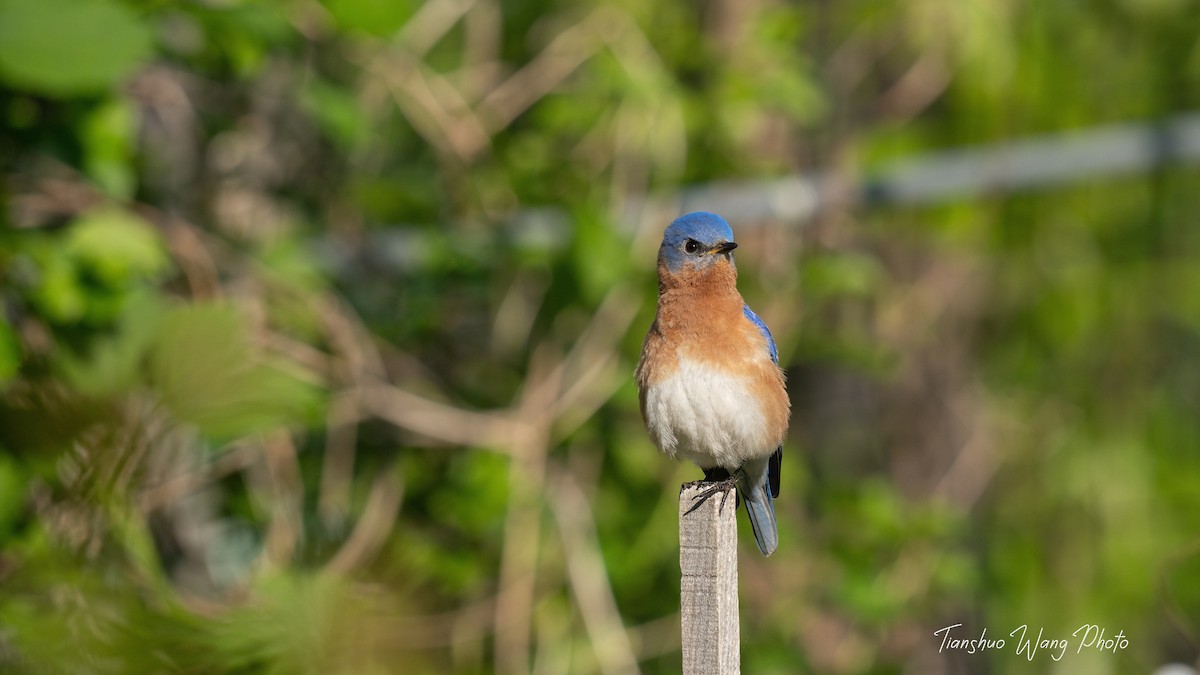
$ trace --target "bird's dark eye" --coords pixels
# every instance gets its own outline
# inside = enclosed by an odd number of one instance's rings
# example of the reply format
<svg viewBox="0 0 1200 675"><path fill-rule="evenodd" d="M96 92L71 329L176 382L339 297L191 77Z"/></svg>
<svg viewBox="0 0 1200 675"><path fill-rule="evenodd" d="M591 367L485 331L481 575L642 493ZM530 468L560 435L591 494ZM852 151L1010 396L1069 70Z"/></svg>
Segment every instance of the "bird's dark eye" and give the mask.
<svg viewBox="0 0 1200 675"><path fill-rule="evenodd" d="M695 253L701 248L700 243L693 239L688 239L685 244L685 251L688 253Z"/></svg>

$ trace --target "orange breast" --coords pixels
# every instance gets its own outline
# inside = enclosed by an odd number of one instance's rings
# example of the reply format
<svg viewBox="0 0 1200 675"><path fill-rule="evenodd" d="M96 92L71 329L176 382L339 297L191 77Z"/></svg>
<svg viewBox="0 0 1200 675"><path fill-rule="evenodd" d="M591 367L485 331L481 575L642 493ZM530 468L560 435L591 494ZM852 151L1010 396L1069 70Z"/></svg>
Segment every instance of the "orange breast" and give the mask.
<svg viewBox="0 0 1200 675"><path fill-rule="evenodd" d="M747 379L750 394L758 400L767 426L767 436L781 443L786 434L790 409L782 372L771 360L765 336L743 315L744 301L736 288L736 272L732 265L718 265L712 269L683 278L678 274L667 284L660 284L660 297L655 321L646 337L636 375L644 417L646 388L676 374L682 359Z"/></svg>

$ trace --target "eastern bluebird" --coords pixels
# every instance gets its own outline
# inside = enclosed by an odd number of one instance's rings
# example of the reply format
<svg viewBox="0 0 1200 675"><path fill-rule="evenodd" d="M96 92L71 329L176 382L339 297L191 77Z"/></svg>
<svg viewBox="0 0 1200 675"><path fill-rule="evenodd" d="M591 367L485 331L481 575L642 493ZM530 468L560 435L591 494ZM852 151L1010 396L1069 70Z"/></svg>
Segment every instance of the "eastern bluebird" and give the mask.
<svg viewBox="0 0 1200 675"><path fill-rule="evenodd" d="M667 227L658 255L659 294L656 317L646 336L636 374L641 411L652 441L667 456L691 460L704 471L706 481L720 481L705 497L735 486L744 500L757 545L765 556L773 553L779 542L772 500L778 496L783 441L787 430L790 406L774 340L766 325L745 303L736 286L737 273L732 254L736 245L730 225L716 213L696 212L681 216Z"/></svg>

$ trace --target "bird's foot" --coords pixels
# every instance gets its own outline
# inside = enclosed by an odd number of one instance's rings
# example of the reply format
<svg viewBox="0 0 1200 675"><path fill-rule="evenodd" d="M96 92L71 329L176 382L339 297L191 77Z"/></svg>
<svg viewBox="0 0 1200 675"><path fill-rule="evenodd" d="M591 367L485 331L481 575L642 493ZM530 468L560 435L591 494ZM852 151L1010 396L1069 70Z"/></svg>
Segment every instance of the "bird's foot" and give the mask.
<svg viewBox="0 0 1200 675"><path fill-rule="evenodd" d="M694 511L709 499L718 494L722 495L718 513L722 513L726 500L732 491L735 496L735 509L737 505L736 487L737 481L736 476L731 476L722 480L714 481L701 480L689 483L684 487L691 487L708 486L693 498L694 504L685 512L685 516Z"/></svg>

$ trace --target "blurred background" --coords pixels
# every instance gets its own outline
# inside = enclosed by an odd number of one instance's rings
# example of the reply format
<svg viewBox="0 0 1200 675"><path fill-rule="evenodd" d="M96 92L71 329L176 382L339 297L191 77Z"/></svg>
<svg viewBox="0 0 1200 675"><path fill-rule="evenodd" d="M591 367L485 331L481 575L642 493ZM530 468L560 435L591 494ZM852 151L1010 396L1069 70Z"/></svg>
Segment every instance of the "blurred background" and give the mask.
<svg viewBox="0 0 1200 675"><path fill-rule="evenodd" d="M1191 0L896 2L437 0L0 0L0 671L20 673L670 673L679 671L677 492L699 470L661 458L644 434L631 374L656 301L655 252L664 226L688 209L717 210L736 230L742 294L774 330L794 407L778 512L782 548L764 560L740 520L742 658L745 673L1134 673L1198 661L1200 645L1200 117L1200 14ZM1018 626L1073 641L1062 659L1016 653ZM957 624L953 637L1006 639L1003 650L944 650L934 631ZM1075 649L1083 624L1128 638L1121 649Z"/></svg>

